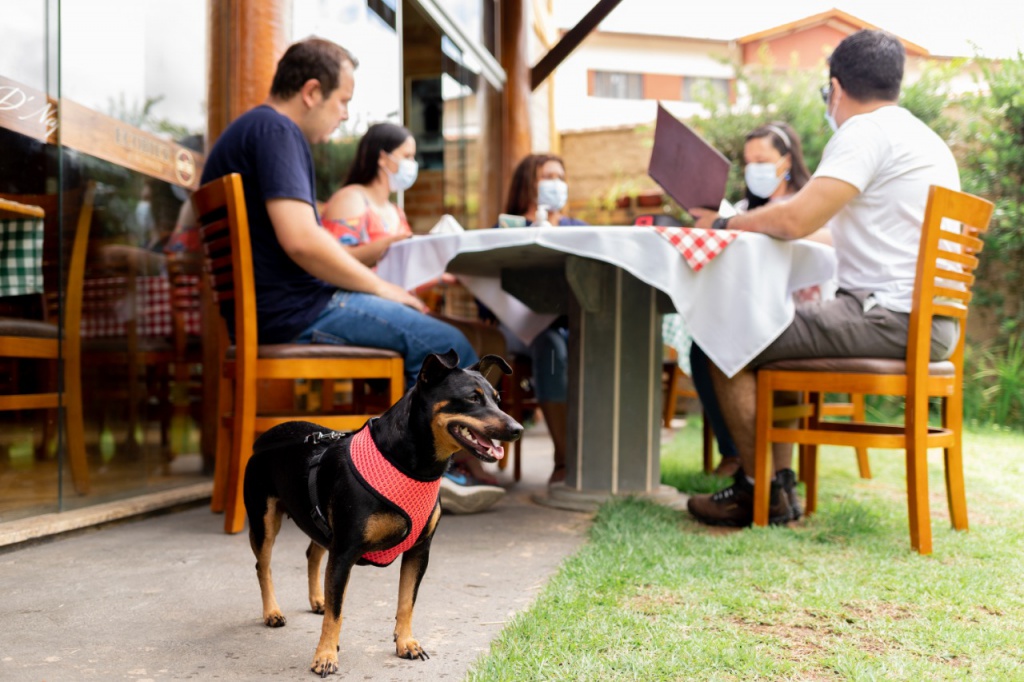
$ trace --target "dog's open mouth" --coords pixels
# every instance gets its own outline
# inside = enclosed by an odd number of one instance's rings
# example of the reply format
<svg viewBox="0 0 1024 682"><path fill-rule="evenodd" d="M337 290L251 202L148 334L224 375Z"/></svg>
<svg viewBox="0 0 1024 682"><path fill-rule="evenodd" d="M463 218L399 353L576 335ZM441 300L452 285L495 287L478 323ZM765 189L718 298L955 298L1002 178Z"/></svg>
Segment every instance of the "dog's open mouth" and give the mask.
<svg viewBox="0 0 1024 682"><path fill-rule="evenodd" d="M504 449L499 441L490 439L464 425L454 424L449 427L449 432L475 456L483 461L492 462L502 459L504 455Z"/></svg>

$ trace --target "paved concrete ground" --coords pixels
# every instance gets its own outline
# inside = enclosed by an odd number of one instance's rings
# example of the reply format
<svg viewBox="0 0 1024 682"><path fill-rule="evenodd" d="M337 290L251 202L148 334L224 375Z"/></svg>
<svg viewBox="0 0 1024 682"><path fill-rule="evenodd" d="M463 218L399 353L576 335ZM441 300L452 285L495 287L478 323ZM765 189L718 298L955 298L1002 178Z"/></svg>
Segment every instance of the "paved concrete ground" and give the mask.
<svg viewBox="0 0 1024 682"><path fill-rule="evenodd" d="M0 680L194 680L314 679L309 669L323 618L310 612L306 595L305 536L287 521L275 547L273 570L278 599L289 622L285 628L269 629L262 624L259 591L246 532L231 537L222 533L222 518L203 507L132 521L0 553ZM339 678L358 680L460 680L513 614L527 608L560 563L581 545L591 515L544 508L530 501L530 494L543 489L551 466L550 441L542 427L527 432L523 479L492 511L472 516L444 516L434 539L429 569L422 584L414 618L414 634L432 657L426 662L397 659L392 641L398 584L398 561L388 568L358 567L353 572L344 609Z"/></svg>

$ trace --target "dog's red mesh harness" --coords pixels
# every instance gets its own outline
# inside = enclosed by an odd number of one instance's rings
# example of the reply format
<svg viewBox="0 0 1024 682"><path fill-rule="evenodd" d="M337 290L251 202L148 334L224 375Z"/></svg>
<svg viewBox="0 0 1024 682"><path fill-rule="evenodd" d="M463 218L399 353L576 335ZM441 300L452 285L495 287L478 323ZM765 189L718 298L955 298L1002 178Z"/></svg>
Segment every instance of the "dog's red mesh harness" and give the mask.
<svg viewBox="0 0 1024 682"><path fill-rule="evenodd" d="M351 461L363 484L369 489L386 499L407 517L411 528L403 540L392 548L365 553L362 558L373 565L387 566L416 542L427 523L438 501L440 480L422 481L408 477L385 458L374 444L368 424L353 436L350 446Z"/></svg>

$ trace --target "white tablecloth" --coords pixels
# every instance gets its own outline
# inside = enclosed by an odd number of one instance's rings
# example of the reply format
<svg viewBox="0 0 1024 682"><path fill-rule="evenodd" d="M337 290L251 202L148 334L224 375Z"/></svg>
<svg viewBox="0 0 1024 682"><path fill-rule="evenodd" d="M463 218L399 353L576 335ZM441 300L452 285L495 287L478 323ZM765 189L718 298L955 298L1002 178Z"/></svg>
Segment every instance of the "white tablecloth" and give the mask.
<svg viewBox="0 0 1024 682"><path fill-rule="evenodd" d="M393 244L376 269L382 278L410 289L437 278L457 255L517 246L536 245L552 251L586 257L613 264L668 295L693 338L728 376L734 375L763 350L787 327L794 315L793 291L827 281L834 275L836 264L832 248L808 241L784 241L758 234L744 233L701 271L693 272L673 246L649 228L631 227L596 227L489 229L416 237ZM527 343L554 318L550 315L538 315L500 289L500 271L491 276L460 276L460 281Z"/></svg>

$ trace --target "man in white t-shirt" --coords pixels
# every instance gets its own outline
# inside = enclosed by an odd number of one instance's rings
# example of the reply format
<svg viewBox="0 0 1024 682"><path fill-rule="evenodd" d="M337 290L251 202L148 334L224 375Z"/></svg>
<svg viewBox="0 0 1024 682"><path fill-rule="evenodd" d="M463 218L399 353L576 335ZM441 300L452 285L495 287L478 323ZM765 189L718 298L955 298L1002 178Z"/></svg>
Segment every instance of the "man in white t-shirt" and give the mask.
<svg viewBox="0 0 1024 682"><path fill-rule="evenodd" d="M730 379L712 366L715 392L744 467L736 474L734 485L715 494L691 496L687 507L698 520L713 525L747 526L752 522L753 480L743 472L753 472L756 366L778 359L817 357L905 357L921 228L930 184L959 190L959 177L954 157L942 139L906 110L897 105L906 54L899 40L886 32L864 30L847 37L837 46L830 58L830 83L821 93L826 103L826 119L835 131L812 178L789 202L777 202L728 219L695 209L698 227L720 227L765 233L783 239L805 238L826 226L838 258L838 292L835 300L799 306L793 324L745 369ZM783 524L800 516L791 466L792 444L773 444L775 476L772 483L770 521ZM945 359L954 349L960 331L954 319L936 318L933 324L931 359Z"/></svg>

